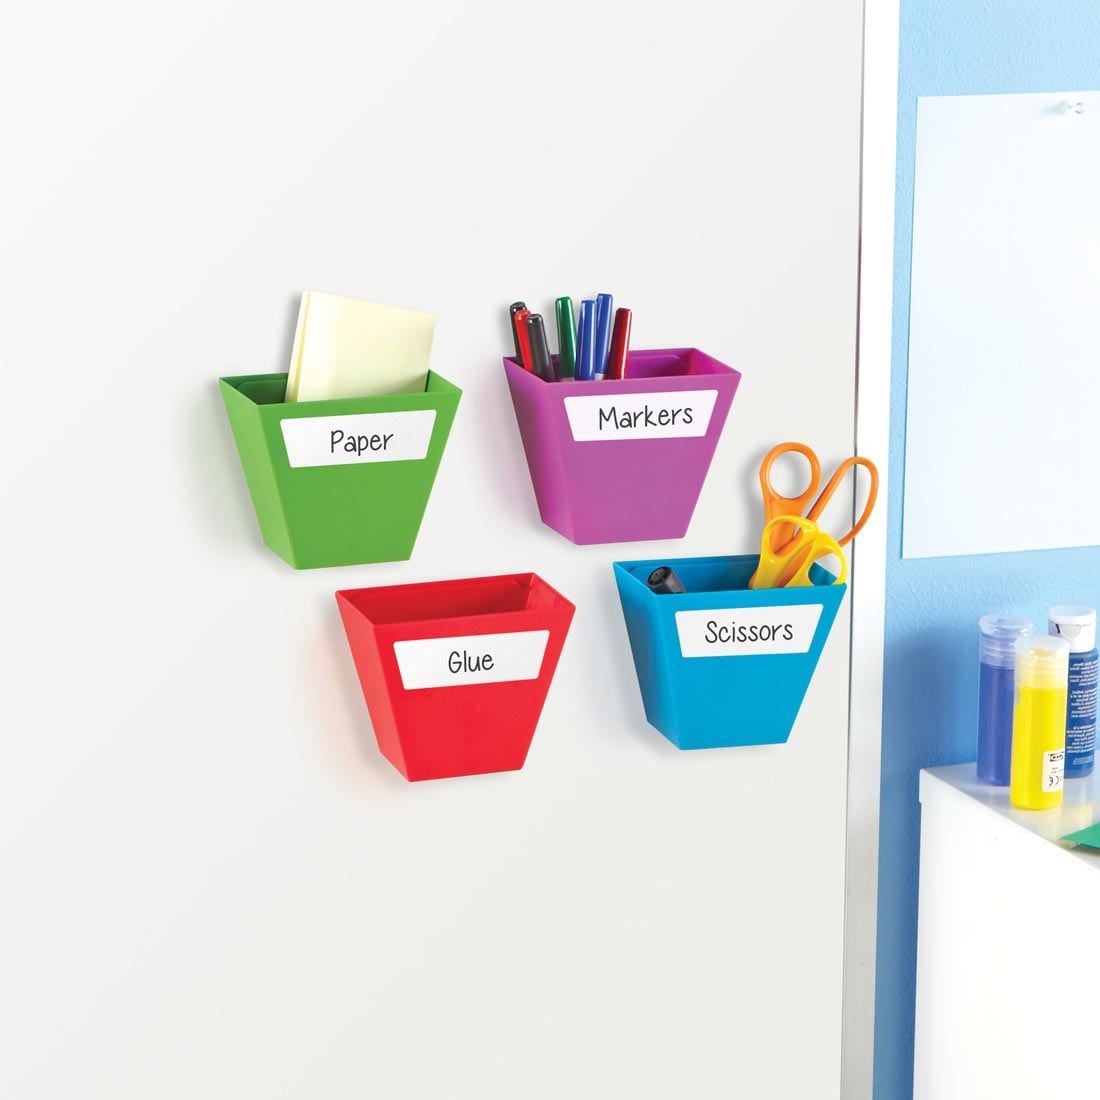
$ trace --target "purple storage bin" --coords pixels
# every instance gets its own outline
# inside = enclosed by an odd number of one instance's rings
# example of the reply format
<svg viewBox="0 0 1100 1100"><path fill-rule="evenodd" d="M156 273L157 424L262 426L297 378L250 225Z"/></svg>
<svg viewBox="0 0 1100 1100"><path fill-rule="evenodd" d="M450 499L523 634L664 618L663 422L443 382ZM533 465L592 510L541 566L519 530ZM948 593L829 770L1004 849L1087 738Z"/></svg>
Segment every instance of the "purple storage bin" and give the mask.
<svg viewBox="0 0 1100 1100"><path fill-rule="evenodd" d="M523 368L514 357L503 361L542 522L578 545L680 538L685 535L741 376L736 370L693 348L630 351L625 380L546 382Z"/></svg>

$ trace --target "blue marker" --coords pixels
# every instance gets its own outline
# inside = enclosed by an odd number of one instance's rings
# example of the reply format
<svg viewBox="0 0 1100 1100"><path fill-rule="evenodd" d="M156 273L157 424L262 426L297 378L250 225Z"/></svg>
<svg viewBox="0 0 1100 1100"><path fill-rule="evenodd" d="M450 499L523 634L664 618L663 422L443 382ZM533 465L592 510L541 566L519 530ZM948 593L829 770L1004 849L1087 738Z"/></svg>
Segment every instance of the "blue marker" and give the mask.
<svg viewBox="0 0 1100 1100"><path fill-rule="evenodd" d="M603 379L606 373L612 338L613 316L613 298L611 294L602 293L597 295L596 310L595 364L593 374L596 379Z"/></svg>
<svg viewBox="0 0 1100 1100"><path fill-rule="evenodd" d="M587 381L593 380L596 355L596 302L592 300L581 300L575 379Z"/></svg>

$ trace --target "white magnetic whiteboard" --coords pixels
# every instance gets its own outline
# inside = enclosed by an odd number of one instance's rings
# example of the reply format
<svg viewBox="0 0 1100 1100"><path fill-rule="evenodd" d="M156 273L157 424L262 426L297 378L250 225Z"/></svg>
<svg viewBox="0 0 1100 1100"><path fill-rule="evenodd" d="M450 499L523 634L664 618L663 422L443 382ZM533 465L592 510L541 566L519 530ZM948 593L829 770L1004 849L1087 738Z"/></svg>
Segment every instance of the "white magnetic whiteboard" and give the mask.
<svg viewBox="0 0 1100 1100"><path fill-rule="evenodd" d="M909 356L903 544L905 557L945 556L1100 544L1100 511L1092 505L1097 446L1095 426L1100 407L1100 97L1096 92L1053 92L1040 94L920 98L918 110Z"/></svg>
<svg viewBox="0 0 1100 1100"><path fill-rule="evenodd" d="M785 438L811 442L829 468L852 450L859 177L860 3L561 5L537 20L506 3L354 5L194 4L166 26L147 4L23 6L0 86L22 108L4 151L34 175L4 177L14 218L4 237L6 408L2 510L25 534L4 539L4 622L13 677L0 698L7 744L0 800L5 916L0 1096L37 1100L563 1100L837 1096L839 1091L848 701L848 615L839 617L788 746L681 754L645 723L610 566L615 558L753 551L761 521L755 470L767 448ZM465 391L412 562L296 573L262 546L214 379L286 367L299 291L310 287L436 312L432 365ZM508 302L608 290L634 309L636 347L697 345L745 373L689 535L683 542L576 548L539 524L502 371ZM577 604L577 614L524 771L409 786L378 753L332 595L337 588L534 569ZM33 414L46 387L49 422Z"/></svg>

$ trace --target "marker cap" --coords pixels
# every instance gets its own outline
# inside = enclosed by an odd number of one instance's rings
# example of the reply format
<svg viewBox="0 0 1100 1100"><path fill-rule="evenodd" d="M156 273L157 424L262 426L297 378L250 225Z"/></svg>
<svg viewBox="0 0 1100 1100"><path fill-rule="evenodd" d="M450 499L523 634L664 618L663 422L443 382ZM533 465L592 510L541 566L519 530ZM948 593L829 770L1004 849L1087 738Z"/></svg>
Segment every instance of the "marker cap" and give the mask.
<svg viewBox="0 0 1100 1100"><path fill-rule="evenodd" d="M530 315L530 311L525 307L515 311L512 315L513 324L518 352L518 356L524 369L533 371L528 329L526 323L527 319Z"/></svg>
<svg viewBox="0 0 1100 1100"><path fill-rule="evenodd" d="M1022 635L1032 633L1034 628L1031 620L1025 617L997 614L989 614L979 618L979 658L981 663L1004 668L1013 668L1015 663L1015 642Z"/></svg>
<svg viewBox="0 0 1100 1100"><path fill-rule="evenodd" d="M672 569L667 566L661 566L651 572L646 582L651 591L658 594L680 594L686 592L685 587Z"/></svg>
<svg viewBox="0 0 1100 1100"><path fill-rule="evenodd" d="M611 349L609 354L605 378L618 380L624 378L626 374L626 361L629 348L632 313L631 309L619 308L615 313L612 334Z"/></svg>
<svg viewBox="0 0 1100 1100"><path fill-rule="evenodd" d="M520 341L520 337L516 326L515 319L516 313L527 308L524 301L517 301L510 304L509 309L511 325L515 348L515 354L517 359L522 359L522 349Z"/></svg>
<svg viewBox="0 0 1100 1100"><path fill-rule="evenodd" d="M596 299L596 336L595 359L593 372L596 377L603 377L606 372L611 345L613 321L613 295L606 293L599 293Z"/></svg>
<svg viewBox="0 0 1100 1100"><path fill-rule="evenodd" d="M582 299L580 310L575 376L577 380L589 381L593 379L596 353L596 301L592 299Z"/></svg>
<svg viewBox="0 0 1100 1100"><path fill-rule="evenodd" d="M1067 639L1056 635L1032 634L1021 635L1015 643L1016 662L1015 679L1017 687L1025 687L1055 689L1067 687L1070 644Z"/></svg>
<svg viewBox="0 0 1100 1100"><path fill-rule="evenodd" d="M574 377L577 348L577 336L572 299L567 296L555 299L555 308L559 345L559 355L558 364L561 377L569 379Z"/></svg>
<svg viewBox="0 0 1100 1100"><path fill-rule="evenodd" d="M557 381L558 377L552 363L543 318L540 314L529 314L525 322L527 329L533 372L544 381L551 382Z"/></svg>
<svg viewBox="0 0 1100 1100"><path fill-rule="evenodd" d="M1097 614L1095 609L1087 606L1062 605L1050 608L1048 614L1048 631L1050 635L1057 635L1065 638L1070 642L1071 652L1088 652L1096 648L1096 634Z"/></svg>

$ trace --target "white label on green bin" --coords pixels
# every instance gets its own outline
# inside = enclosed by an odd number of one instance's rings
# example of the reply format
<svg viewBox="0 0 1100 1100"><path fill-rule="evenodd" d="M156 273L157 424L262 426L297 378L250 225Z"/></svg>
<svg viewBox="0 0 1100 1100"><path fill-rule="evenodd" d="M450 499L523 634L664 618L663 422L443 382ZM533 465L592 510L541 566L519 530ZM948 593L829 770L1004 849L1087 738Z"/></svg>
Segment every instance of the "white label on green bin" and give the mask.
<svg viewBox="0 0 1100 1100"><path fill-rule="evenodd" d="M811 646L823 608L821 604L680 611L675 614L682 656L686 658L805 653Z"/></svg>
<svg viewBox="0 0 1100 1100"><path fill-rule="evenodd" d="M307 467L424 459L427 453L436 417L435 409L283 419L281 425L290 467Z"/></svg>
<svg viewBox="0 0 1100 1100"><path fill-rule="evenodd" d="M538 677L549 636L549 630L525 631L415 640L394 642L394 651L404 688L408 690L509 681L531 680Z"/></svg>
<svg viewBox="0 0 1100 1100"><path fill-rule="evenodd" d="M617 396L611 393L592 396L571 396L563 399L573 438L578 441L701 437L707 433L718 390L706 389L674 392L630 393Z"/></svg>

